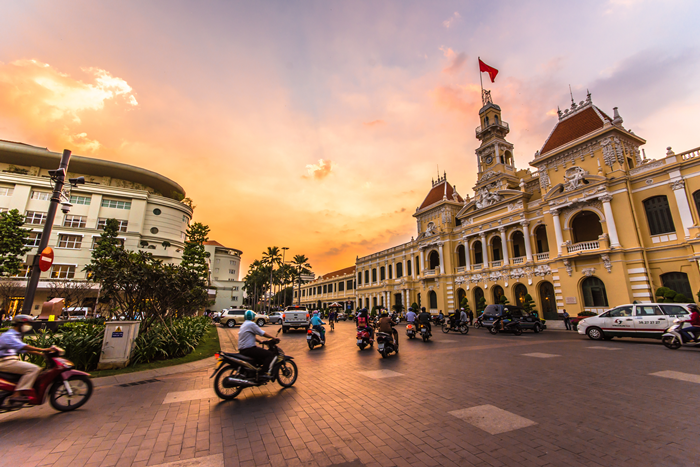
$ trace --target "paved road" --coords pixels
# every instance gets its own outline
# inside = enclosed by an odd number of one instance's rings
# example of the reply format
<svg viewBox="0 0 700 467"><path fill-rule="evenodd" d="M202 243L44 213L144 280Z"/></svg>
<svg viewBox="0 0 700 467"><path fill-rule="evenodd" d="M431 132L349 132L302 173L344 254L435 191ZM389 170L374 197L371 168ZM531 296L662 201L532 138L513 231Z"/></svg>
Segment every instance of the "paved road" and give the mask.
<svg viewBox="0 0 700 467"><path fill-rule="evenodd" d="M47 406L0 416L0 466L162 465L197 466L329 465L342 466L440 465L457 466L542 466L697 465L700 455L696 403L700 397L700 349L667 350L656 341L622 340L595 342L572 332L491 336L486 331L472 329L468 335L436 333L433 342L407 341L400 325L401 353L384 361L375 350L357 351L353 323L339 323L324 347L309 352L302 332L283 335L282 349L296 358L301 372L296 386L283 391L277 384L244 390L236 401L222 402L212 396L208 370L160 377L159 381L133 386L98 387L91 402L75 413L59 414Z"/></svg>

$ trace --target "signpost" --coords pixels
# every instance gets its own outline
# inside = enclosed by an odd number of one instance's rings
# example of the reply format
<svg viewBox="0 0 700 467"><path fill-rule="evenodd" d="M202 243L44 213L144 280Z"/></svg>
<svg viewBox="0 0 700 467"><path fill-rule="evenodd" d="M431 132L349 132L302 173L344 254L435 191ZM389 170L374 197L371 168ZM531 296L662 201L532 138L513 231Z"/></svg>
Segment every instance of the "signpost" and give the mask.
<svg viewBox="0 0 700 467"><path fill-rule="evenodd" d="M39 261L39 267L42 272L48 271L51 267L53 263L54 259L54 250L50 247L46 247L41 253Z"/></svg>

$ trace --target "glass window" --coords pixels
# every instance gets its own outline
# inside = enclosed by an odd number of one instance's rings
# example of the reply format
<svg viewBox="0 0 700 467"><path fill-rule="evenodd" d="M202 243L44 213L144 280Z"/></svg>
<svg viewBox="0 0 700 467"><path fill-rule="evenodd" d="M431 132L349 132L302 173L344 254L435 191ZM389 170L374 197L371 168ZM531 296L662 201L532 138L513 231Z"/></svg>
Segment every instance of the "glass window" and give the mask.
<svg viewBox="0 0 700 467"><path fill-rule="evenodd" d="M689 314L687 310L683 307L679 305L672 305L662 304L660 306L666 315L675 316L680 316Z"/></svg>
<svg viewBox="0 0 700 467"><path fill-rule="evenodd" d="M41 225L45 224L47 216L46 213L27 211L25 219L25 223L35 225Z"/></svg>
<svg viewBox="0 0 700 467"><path fill-rule="evenodd" d="M347 290L352 290L353 288L353 282L352 280L348 280L347 283Z"/></svg>
<svg viewBox="0 0 700 467"><path fill-rule="evenodd" d="M73 279L75 275L75 266L69 265L53 265L51 272L51 278L56 279Z"/></svg>
<svg viewBox="0 0 700 467"><path fill-rule="evenodd" d="M373 283L377 282L377 270L378 269L374 268L372 270L372 281Z"/></svg>
<svg viewBox="0 0 700 467"><path fill-rule="evenodd" d="M0 187L0 196L12 196L14 191L14 188L12 187Z"/></svg>
<svg viewBox="0 0 700 467"><path fill-rule="evenodd" d="M163 212L158 208L156 208L153 210L153 214L155 215L159 215Z"/></svg>
<svg viewBox="0 0 700 467"><path fill-rule="evenodd" d="M651 235L656 235L675 232L671 211L668 202L667 197L662 195L649 198L643 202Z"/></svg>
<svg viewBox="0 0 700 467"><path fill-rule="evenodd" d="M117 220L118 224L118 231L121 232L126 232L128 227L128 220ZM97 228L99 230L104 230L106 225L107 219L108 218L100 218L98 219Z"/></svg>
<svg viewBox="0 0 700 467"><path fill-rule="evenodd" d="M633 307L631 306L622 306L609 311L608 314L609 317L628 317L632 316L632 311Z"/></svg>
<svg viewBox="0 0 700 467"><path fill-rule="evenodd" d="M101 206L103 207L120 209L129 210L131 207L131 201L123 201L107 199L103 199Z"/></svg>
<svg viewBox="0 0 700 467"><path fill-rule="evenodd" d="M662 311L656 306L648 305L642 306L636 305L636 316L646 316L663 315Z"/></svg>
<svg viewBox="0 0 700 467"><path fill-rule="evenodd" d="M37 191L32 191L31 194L31 199L38 200L42 200L47 201L51 199L52 194L51 192Z"/></svg>
<svg viewBox="0 0 700 467"><path fill-rule="evenodd" d="M671 273L662 274L661 278L663 286L673 290L678 293L683 294L689 301L693 301L692 299L693 295L687 274L682 272L669 272Z"/></svg>
<svg viewBox="0 0 700 467"><path fill-rule="evenodd" d="M370 282L369 279L369 270L365 270L364 273L364 283L367 284Z"/></svg>
<svg viewBox="0 0 700 467"><path fill-rule="evenodd" d="M401 262L396 264L396 277L397 279L403 277L403 262L402 264ZM410 267L410 260L409 262L409 269Z"/></svg>
<svg viewBox="0 0 700 467"><path fill-rule="evenodd" d="M344 282L340 282L336 285L338 286L338 290L339 292L343 292L345 290L344 286L345 286Z"/></svg>
<svg viewBox="0 0 700 467"><path fill-rule="evenodd" d="M70 198L70 203L76 205L90 205L91 203L91 197L87 196L75 195L71 195Z"/></svg>
<svg viewBox="0 0 700 467"><path fill-rule="evenodd" d="M598 278L593 276L585 279L582 283L582 289L584 301L584 306L589 307L603 307L608 306L607 296L604 283Z"/></svg>
<svg viewBox="0 0 700 467"><path fill-rule="evenodd" d="M83 236L75 235L59 234L58 248L63 248L78 249L81 247L82 237Z"/></svg>
<svg viewBox="0 0 700 467"><path fill-rule="evenodd" d="M72 215L65 215L63 226L65 227L84 228L86 225L86 217L82 216Z"/></svg>
<svg viewBox="0 0 700 467"><path fill-rule="evenodd" d="M388 266L388 277L389 279L393 279L393 268L391 264L389 265Z"/></svg>
<svg viewBox="0 0 700 467"><path fill-rule="evenodd" d="M14 277L25 278L26 278L30 277L31 273L32 266L27 264L22 264L16 276Z"/></svg>
<svg viewBox="0 0 700 467"><path fill-rule="evenodd" d="M30 232L28 235L25 245L25 246L30 247L38 247L40 243L42 237L42 233L40 232Z"/></svg>
<svg viewBox="0 0 700 467"><path fill-rule="evenodd" d="M93 250L96 248L97 244L101 237L97 236L93 236L95 237L92 237L91 249ZM123 249L124 245L124 239L116 239L116 241Z"/></svg>
<svg viewBox="0 0 700 467"><path fill-rule="evenodd" d="M380 267L380 280L385 280L386 278L386 271L384 266Z"/></svg>

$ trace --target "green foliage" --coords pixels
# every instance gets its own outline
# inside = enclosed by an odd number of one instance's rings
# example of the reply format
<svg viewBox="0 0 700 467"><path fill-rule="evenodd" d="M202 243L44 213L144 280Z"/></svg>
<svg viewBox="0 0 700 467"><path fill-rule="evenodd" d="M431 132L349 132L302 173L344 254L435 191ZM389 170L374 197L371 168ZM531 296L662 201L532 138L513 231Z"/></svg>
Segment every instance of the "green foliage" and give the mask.
<svg viewBox="0 0 700 467"><path fill-rule="evenodd" d="M692 301L684 295L680 293L679 293L675 295L674 300L675 303L689 303Z"/></svg>
<svg viewBox="0 0 700 467"><path fill-rule="evenodd" d="M379 312L380 308L379 306L373 306L371 309L370 313L370 317L374 317L377 316L378 312Z"/></svg>
<svg viewBox="0 0 700 467"><path fill-rule="evenodd" d="M690 303L693 301L684 295L666 287L659 287L655 293L656 301L662 303ZM700 299L700 292L698 296Z"/></svg>
<svg viewBox="0 0 700 467"><path fill-rule="evenodd" d="M476 310L478 314L484 313L483 312L486 306L486 302L485 297L480 297L480 298L477 304Z"/></svg>
<svg viewBox="0 0 700 467"><path fill-rule="evenodd" d="M533 313L537 313L537 311L535 307L535 302L531 295L530 294L526 294L523 300L523 309L528 312Z"/></svg>
<svg viewBox="0 0 700 467"><path fill-rule="evenodd" d="M510 303L505 295L501 295L500 299L499 300L500 304L507 305Z"/></svg>
<svg viewBox="0 0 700 467"><path fill-rule="evenodd" d="M25 219L16 208L6 212L0 213L0 276L13 276L17 274L23 263L23 255L31 249L25 246L30 230L22 228Z"/></svg>
<svg viewBox="0 0 700 467"><path fill-rule="evenodd" d="M392 310L397 311L395 312L400 313L404 310L404 306L401 304L396 304L392 306Z"/></svg>
<svg viewBox="0 0 700 467"><path fill-rule="evenodd" d="M212 321L206 317L185 317L171 320L167 323L157 323L145 332L141 332L137 338L132 356L131 364L146 363L151 361L182 357L192 352L206 333Z"/></svg>
<svg viewBox="0 0 700 467"><path fill-rule="evenodd" d="M420 311L420 309L419 305L415 302L412 303L411 307L415 313L416 311L416 313Z"/></svg>
<svg viewBox="0 0 700 467"><path fill-rule="evenodd" d="M460 308L464 308L465 312L467 312L467 314L470 310L470 308L468 300L466 296L462 298L462 299L460 302Z"/></svg>
<svg viewBox="0 0 700 467"><path fill-rule="evenodd" d="M104 325L99 325L80 322L81 323L68 323L62 326L59 332L41 331L33 336L25 337L24 341L28 344L38 347L45 348L55 345L64 349L66 358L74 363L77 369L83 371L91 371L97 367L101 353L104 335ZM36 355L28 355L29 361L36 364L43 365L44 357Z"/></svg>
<svg viewBox="0 0 700 467"><path fill-rule="evenodd" d="M208 235L210 228L202 223L194 222L188 228L186 234L185 246L182 257L181 266L197 273L200 278L207 281L209 271L207 261L207 254L204 247L204 242L208 241Z"/></svg>
<svg viewBox="0 0 700 467"><path fill-rule="evenodd" d="M579 312L577 316L597 316L597 313L590 311L582 311L584 312Z"/></svg>

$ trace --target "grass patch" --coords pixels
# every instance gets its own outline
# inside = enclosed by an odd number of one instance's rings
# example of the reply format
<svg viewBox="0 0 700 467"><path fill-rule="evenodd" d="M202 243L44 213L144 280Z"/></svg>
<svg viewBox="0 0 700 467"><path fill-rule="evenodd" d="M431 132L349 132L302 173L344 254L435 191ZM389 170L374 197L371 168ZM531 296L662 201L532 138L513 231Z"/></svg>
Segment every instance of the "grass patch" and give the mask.
<svg viewBox="0 0 700 467"><path fill-rule="evenodd" d="M216 326L210 326L207 332L202 338L199 344L193 352L183 357L140 364L120 369L98 370L90 372L92 378L111 376L147 370L157 369L196 361L213 356L215 352L221 350Z"/></svg>

